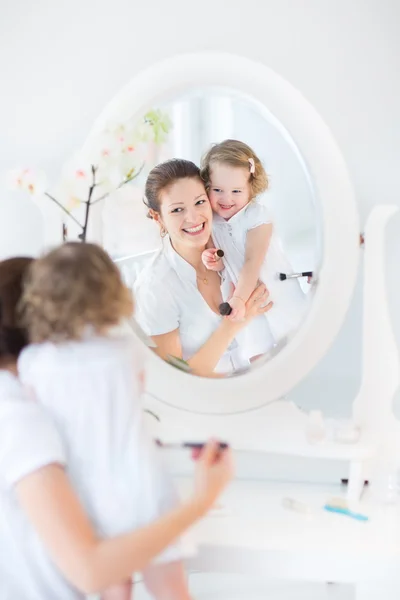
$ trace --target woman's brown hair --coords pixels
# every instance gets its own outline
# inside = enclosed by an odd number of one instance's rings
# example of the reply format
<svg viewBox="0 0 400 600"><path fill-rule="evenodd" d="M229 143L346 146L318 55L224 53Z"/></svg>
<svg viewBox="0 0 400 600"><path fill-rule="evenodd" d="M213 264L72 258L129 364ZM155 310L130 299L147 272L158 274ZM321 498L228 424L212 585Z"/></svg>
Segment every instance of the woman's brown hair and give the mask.
<svg viewBox="0 0 400 600"><path fill-rule="evenodd" d="M25 257L15 257L0 262L0 361L4 360L15 360L21 351L28 343L27 334L20 321L20 317L18 309L23 290L24 281L33 259Z"/></svg>
<svg viewBox="0 0 400 600"><path fill-rule="evenodd" d="M249 174L249 182L253 199L267 190L269 186L269 180L266 172L259 158L249 146L243 142L236 140L229 139L220 143L213 145L203 157L201 163L201 176L205 184L207 191L210 185L212 166L218 163L229 165L233 167L245 169Z"/></svg>
<svg viewBox="0 0 400 600"><path fill-rule="evenodd" d="M149 218L153 218L153 212L160 213L161 193L166 190L175 183L180 180L189 178L201 181L200 170L193 162L183 159L171 159L159 164L152 169L149 174L146 182L144 203L148 207L149 211L147 215Z"/></svg>
<svg viewBox="0 0 400 600"><path fill-rule="evenodd" d="M119 269L103 249L95 244L87 243L69 242L57 248L33 263L26 284L22 302L23 318L29 332L31 342L75 340L82 338L88 326L99 334L103 334L111 327L119 324L122 319L130 317L133 311L133 300L130 292L123 282Z"/></svg>

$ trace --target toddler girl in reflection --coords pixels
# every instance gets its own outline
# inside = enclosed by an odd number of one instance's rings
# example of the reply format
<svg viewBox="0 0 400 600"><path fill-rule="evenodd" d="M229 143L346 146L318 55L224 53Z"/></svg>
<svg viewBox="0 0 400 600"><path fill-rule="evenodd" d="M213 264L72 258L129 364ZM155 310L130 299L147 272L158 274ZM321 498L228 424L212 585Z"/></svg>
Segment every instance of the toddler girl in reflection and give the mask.
<svg viewBox="0 0 400 600"><path fill-rule="evenodd" d="M118 269L102 249L92 244L68 243L33 263L23 298L23 315L33 344L21 353L18 365L21 379L37 400L49 410L65 442L69 475L98 533L103 537L115 536L149 523L174 506L177 500L171 482L158 461L157 450L145 435L140 398L143 382L142 350L131 332L124 331L123 322L133 314L133 301L130 293L123 283ZM155 598L190 599L178 547L172 547L143 573L146 585ZM122 582L104 592L103 599L126 600L131 599L131 582Z"/></svg>
<svg viewBox="0 0 400 600"><path fill-rule="evenodd" d="M258 157L250 147L242 142L234 140L227 140L213 146L202 159L201 172L214 213L212 236L214 245L224 251L224 258L219 260L213 247L203 252L203 262L208 269L219 270L225 268L228 278L234 285L233 295L229 300L232 310L230 317L235 320L243 319L245 312L245 304L259 280L266 284L274 307L267 313L254 321L253 335L259 330L259 337L264 337L264 347L259 347L258 352L263 353L276 343L298 327L302 321L306 298L297 280L279 281L279 273L291 273L292 268L283 251L268 210L256 198L268 189L268 177ZM265 318L268 322L269 332L265 332ZM269 342L265 341L269 333ZM252 346L256 346L253 337Z"/></svg>

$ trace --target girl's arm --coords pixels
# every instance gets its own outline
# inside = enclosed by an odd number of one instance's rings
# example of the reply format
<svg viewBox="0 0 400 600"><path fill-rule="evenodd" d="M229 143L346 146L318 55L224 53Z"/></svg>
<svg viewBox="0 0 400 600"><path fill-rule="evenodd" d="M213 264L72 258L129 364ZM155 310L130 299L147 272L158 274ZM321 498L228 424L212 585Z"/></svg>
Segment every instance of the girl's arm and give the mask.
<svg viewBox="0 0 400 600"><path fill-rule="evenodd" d="M239 277L233 297L239 299L245 304L258 283L262 265L265 259L269 246L273 229L272 223L266 223L258 226L248 231L246 240L245 261Z"/></svg>
<svg viewBox="0 0 400 600"><path fill-rule="evenodd" d="M97 537L72 488L63 468L55 464L46 466L21 479L15 486L17 497L22 508L49 553L51 558L68 580L85 594L96 593L131 577L135 571L142 571L154 557L167 547L190 526L207 512L232 476L232 458L229 450L218 459L218 447L216 443L210 443L202 454L197 467L197 494L191 499L151 524L135 531L113 538L101 540Z"/></svg>

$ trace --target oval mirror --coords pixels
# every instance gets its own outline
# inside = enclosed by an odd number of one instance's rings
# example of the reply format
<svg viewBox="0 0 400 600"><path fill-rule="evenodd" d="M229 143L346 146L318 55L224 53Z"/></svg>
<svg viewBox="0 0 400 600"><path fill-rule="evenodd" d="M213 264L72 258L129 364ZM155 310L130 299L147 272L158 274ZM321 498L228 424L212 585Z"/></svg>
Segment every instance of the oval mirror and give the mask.
<svg viewBox="0 0 400 600"><path fill-rule="evenodd" d="M295 88L265 66L240 57L209 53L174 57L141 73L109 104L96 123L81 153L87 156L105 140L126 144L126 183L106 199L93 218L91 237L102 243L120 267L135 296L137 325L152 342L149 350L149 393L173 406L194 412L223 414L250 410L285 395L321 358L336 335L347 310L355 280L358 255L358 222L354 197L343 158L327 127L314 109ZM261 297L260 281L268 287L269 297Z"/></svg>

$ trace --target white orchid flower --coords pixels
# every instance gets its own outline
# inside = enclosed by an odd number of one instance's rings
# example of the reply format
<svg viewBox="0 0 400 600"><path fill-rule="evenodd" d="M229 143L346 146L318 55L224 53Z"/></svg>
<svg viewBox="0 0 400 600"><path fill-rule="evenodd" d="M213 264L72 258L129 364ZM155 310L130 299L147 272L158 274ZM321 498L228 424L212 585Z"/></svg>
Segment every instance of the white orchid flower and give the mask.
<svg viewBox="0 0 400 600"><path fill-rule="evenodd" d="M47 179L45 173L42 171L36 171L30 168L21 168L10 171L8 179L10 189L26 191L33 196L39 196L44 194L47 188Z"/></svg>
<svg viewBox="0 0 400 600"><path fill-rule="evenodd" d="M138 125L136 131L138 139L141 142L146 142L144 143L151 141L153 138L153 128L150 122L148 121L144 121Z"/></svg>
<svg viewBox="0 0 400 600"><path fill-rule="evenodd" d="M66 163L63 169L59 183L60 191L64 196L79 198L82 202L87 200L89 189L93 182L93 175L90 163L85 162L78 157L76 157Z"/></svg>
<svg viewBox="0 0 400 600"><path fill-rule="evenodd" d="M67 211L72 212L78 208L82 205L82 201L78 197L71 195L70 195L67 200L63 202L63 204L67 210Z"/></svg>

